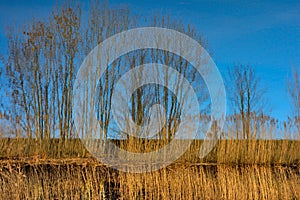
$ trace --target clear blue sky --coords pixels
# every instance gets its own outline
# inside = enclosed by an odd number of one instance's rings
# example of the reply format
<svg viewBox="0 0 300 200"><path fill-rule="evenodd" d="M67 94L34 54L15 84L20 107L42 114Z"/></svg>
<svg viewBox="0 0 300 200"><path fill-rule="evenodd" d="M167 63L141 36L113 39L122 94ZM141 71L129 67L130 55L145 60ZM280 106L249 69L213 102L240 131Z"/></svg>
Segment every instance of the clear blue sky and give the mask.
<svg viewBox="0 0 300 200"><path fill-rule="evenodd" d="M198 31L208 40L208 49L222 74L226 75L226 68L234 63L249 64L253 65L262 79L263 83L268 89L267 97L271 108L271 115L281 120L285 120L291 111L287 93L286 92L286 82L291 73L291 67L300 68L300 1L294 1L218 1L184 0L181 1L171 0L152 1L148 0L138 1L112 0L111 3L116 5L121 4L128 4L131 9L134 13L142 13L145 15L150 15L157 11L169 13L174 19L179 18L192 24L197 27ZM6 1L0 0L0 40L1 44L0 51L2 52L4 48L4 27L15 23L18 25L24 23L32 17L38 18L48 16L55 1L37 0L27 0L22 1L12 0Z"/></svg>

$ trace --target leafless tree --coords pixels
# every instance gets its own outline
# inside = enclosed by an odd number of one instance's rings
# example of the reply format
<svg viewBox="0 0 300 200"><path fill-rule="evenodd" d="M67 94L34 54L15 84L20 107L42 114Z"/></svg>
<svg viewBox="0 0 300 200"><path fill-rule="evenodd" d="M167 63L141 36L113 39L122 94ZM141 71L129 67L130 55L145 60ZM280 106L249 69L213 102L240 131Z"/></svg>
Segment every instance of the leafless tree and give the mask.
<svg viewBox="0 0 300 200"><path fill-rule="evenodd" d="M228 75L226 79L229 99L232 107L237 117L236 122L237 123L241 122L241 131L243 139L249 139L253 137L253 132L251 123L251 119L255 116L261 115L265 108L265 103L264 99L265 89L261 85L261 81L254 69L254 68L248 65L237 65L228 69ZM238 123L236 127L238 131Z"/></svg>
<svg viewBox="0 0 300 200"><path fill-rule="evenodd" d="M294 68L292 73L292 77L289 79L288 84L288 91L293 109L293 116L298 133L300 134L300 87L299 72L298 70Z"/></svg>
<svg viewBox="0 0 300 200"><path fill-rule="evenodd" d="M112 35L137 26L138 22L132 17L127 7L113 8L100 1L91 2L90 10L83 16L80 6L67 4L54 10L47 20L32 21L18 29L11 29L7 35L8 50L4 59L5 72L8 82L6 91L11 102L10 113L23 127L29 138L48 139L52 137L59 137L65 139L76 137L73 132L72 117L72 96L73 86L77 70L83 60L93 48ZM109 129L113 127L111 115L111 100L115 85L120 76L137 65L148 63L161 63L171 66L188 79L190 83L198 87L199 99L206 102L209 96L205 91L205 85L200 76L190 64L181 57L168 52L145 49L132 52L113 62L99 79L97 87L97 118L104 131L100 134L102 138L107 138ZM165 88L157 85L152 87L148 86L140 88L132 95L130 107L132 119L138 124L147 123L147 114L153 103L163 104L166 109L167 123L159 137L163 139L172 139L180 119L180 99L176 99L168 89L168 77L166 77ZM171 28L186 34L203 44L200 35L190 26L186 26L180 22L173 21L168 17L155 16L150 20L145 20L146 25L153 26Z"/></svg>

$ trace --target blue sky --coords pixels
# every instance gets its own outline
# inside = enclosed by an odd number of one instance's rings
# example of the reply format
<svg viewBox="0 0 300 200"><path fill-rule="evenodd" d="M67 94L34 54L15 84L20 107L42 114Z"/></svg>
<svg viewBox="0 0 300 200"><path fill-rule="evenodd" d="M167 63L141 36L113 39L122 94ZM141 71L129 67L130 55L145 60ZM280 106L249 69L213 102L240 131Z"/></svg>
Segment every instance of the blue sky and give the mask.
<svg viewBox="0 0 300 200"><path fill-rule="evenodd" d="M184 21L193 24L197 29L208 41L208 50L219 68L224 77L226 74L226 68L236 63L253 65L262 79L263 85L267 87L268 91L266 97L268 98L271 110L271 115L281 120L285 120L291 111L287 93L286 92L286 83L288 78L291 74L291 67L300 68L300 1L294 1L205 1L197 0L173 1L169 0L155 1L146 0L140 1L126 0L112 0L111 3L116 5L121 4L128 4L132 12L137 13L142 13L146 16L151 15L157 11L169 13L173 19L179 18ZM0 40L1 44L0 51L2 52L4 48L4 27L11 24L21 25L33 17L37 18L46 16L50 13L55 1L30 0L22 1L13 0L7 1L0 0Z"/></svg>

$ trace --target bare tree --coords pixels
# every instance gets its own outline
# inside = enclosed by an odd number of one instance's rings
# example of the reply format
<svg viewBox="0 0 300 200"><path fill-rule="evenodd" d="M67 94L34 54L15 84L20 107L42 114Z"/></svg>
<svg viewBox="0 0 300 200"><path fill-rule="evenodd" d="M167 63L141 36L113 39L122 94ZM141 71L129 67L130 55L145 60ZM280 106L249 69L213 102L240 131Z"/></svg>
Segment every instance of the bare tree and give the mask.
<svg viewBox="0 0 300 200"><path fill-rule="evenodd" d="M265 89L261 85L261 80L257 75L253 67L246 65L237 65L232 68L228 68L228 76L226 81L227 83L227 87L231 105L235 113L239 116L236 123L241 122L241 128L242 138L246 139L250 139L254 136L252 131L251 120L254 116L259 115L263 112L265 108L265 104L264 99ZM238 126L235 127L238 128Z"/></svg>
<svg viewBox="0 0 300 200"><path fill-rule="evenodd" d="M116 127L111 122L111 101L112 95L116 81L123 74L137 66L149 63L161 63L174 68L185 77L188 79L191 84L194 84L195 88L199 95L199 101L204 102L208 100L209 96L203 80L202 81L200 75L196 76L196 70L185 60L179 56L161 50L149 49L144 50L138 50L129 53L116 60L110 67L109 65L107 72L98 85L100 90L99 107L99 119L104 128L104 138L107 138L107 129ZM166 124L158 135L158 138L165 140L171 140L175 135L176 130L180 121L180 101L183 97L176 97L167 89L169 84L167 75L165 76L164 87L157 85L148 85L138 88L131 96L129 107L131 120L140 126L145 126L149 121L149 110L153 104L160 104L164 106L166 114ZM158 26L176 29L194 38L202 43L201 38L191 26L185 28L183 24L171 21L166 16L158 19L156 18L153 23L150 23L151 26ZM143 71L140 71L135 73L135 78L129 81L133 82L142 77ZM125 29L131 26L135 26L135 22L127 22ZM125 138L129 139L131 136L125 133ZM180 85L182 80L178 80L178 85ZM123 44L115 44L119 46ZM132 128L128 127L129 131ZM134 85L137 83L130 83Z"/></svg>
<svg viewBox="0 0 300 200"><path fill-rule="evenodd" d="M67 7L60 10L53 12L53 16L49 17L49 21L34 21L28 24L20 30L16 30L8 34L8 48L7 57L5 61L6 69L6 73L9 83L9 87L8 94L16 111L14 114L18 115L22 118L23 126L30 139L33 136L39 139L49 139L52 134L65 139L72 136L71 117L72 83L75 76L76 55L78 54L78 50L80 14L80 9L77 7Z"/></svg>
<svg viewBox="0 0 300 200"><path fill-rule="evenodd" d="M300 115L300 87L299 72L295 69L294 68L292 76L289 82L288 89L288 91L292 101L293 111L294 109L294 115L299 117Z"/></svg>
<svg viewBox="0 0 300 200"><path fill-rule="evenodd" d="M8 50L5 60L6 76L8 80L7 93L12 105L10 115L16 115L12 119L21 119L20 123L28 135L28 138L48 139L52 137L59 137L66 139L75 137L73 133L72 118L72 96L73 86L77 70L83 60L93 48L112 35L137 26L137 20L130 16L128 7L112 8L100 1L91 2L91 9L82 17L80 5L74 6L66 5L53 11L47 20L32 21L20 29L12 29L7 36ZM199 100L206 101L209 96L205 91L205 85L201 77L188 62L179 56L159 50L149 50L145 49L129 53L113 62L99 79L97 91L97 118L104 131L99 135L106 139L110 128L114 128L111 117L111 104L114 87L120 76L136 66L148 63L161 63L171 66L188 79L190 83L198 88ZM150 107L155 103L163 104L166 109L167 123L159 137L167 140L173 138L180 119L180 102L183 97L176 98L168 89L168 77L165 76L165 87L157 86L140 88L132 94L130 109L132 119L138 124L147 123L147 115ZM173 21L166 17L155 16L151 22L145 21L145 25L170 28L177 30L190 36L203 44L200 35L190 26L186 26L182 23ZM182 80L178 80L179 85Z"/></svg>
<svg viewBox="0 0 300 200"><path fill-rule="evenodd" d="M295 124L297 128L298 133L300 134L300 88L299 71L298 73L297 69L293 69L292 76L289 80L288 83L288 91L293 109L293 117L295 121Z"/></svg>

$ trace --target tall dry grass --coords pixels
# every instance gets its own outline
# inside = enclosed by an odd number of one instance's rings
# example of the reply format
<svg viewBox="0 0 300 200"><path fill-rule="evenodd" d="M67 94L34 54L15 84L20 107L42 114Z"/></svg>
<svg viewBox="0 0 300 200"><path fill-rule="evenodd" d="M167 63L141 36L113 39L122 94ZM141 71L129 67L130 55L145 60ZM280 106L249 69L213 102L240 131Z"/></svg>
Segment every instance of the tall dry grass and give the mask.
<svg viewBox="0 0 300 200"><path fill-rule="evenodd" d="M39 140L23 138L1 138L0 143L0 199L231 199L300 199L300 141L287 138L279 140L267 139L223 139L219 140L213 150L203 159L198 159L198 153L203 141L199 140L194 140L188 150L170 166L159 170L141 174L126 173L114 170L100 163L91 156L79 139L73 139L65 140L57 139ZM130 140L110 140L120 147L130 152L147 152L156 150L166 145L168 141L131 138ZM181 140L177 140L176 145L181 146Z"/></svg>
<svg viewBox="0 0 300 200"><path fill-rule="evenodd" d="M38 161L1 163L0 178L0 199L240 199L300 199L300 171L299 167L269 166L257 166L201 165L175 164L161 170L142 174L134 174L115 171L102 165L84 160L72 160L48 163Z"/></svg>
<svg viewBox="0 0 300 200"><path fill-rule="evenodd" d="M205 158L201 159L198 158L198 153L204 140L194 140L188 149L176 162L181 163L213 163L235 165L247 165L251 164L268 165L276 165L280 164L289 165L297 164L300 160L300 140L219 140L213 149ZM0 158L4 159L28 157L35 157L47 159L78 158L90 158L92 157L81 142L81 141L77 139L64 141L57 139L44 140L40 141L17 138L13 139L6 138L4 139L0 139ZM159 149L168 143L166 142L155 140L130 139L121 141L115 140L110 140L118 146L128 151L137 153L154 151ZM179 140L175 142L179 149L183 141Z"/></svg>

